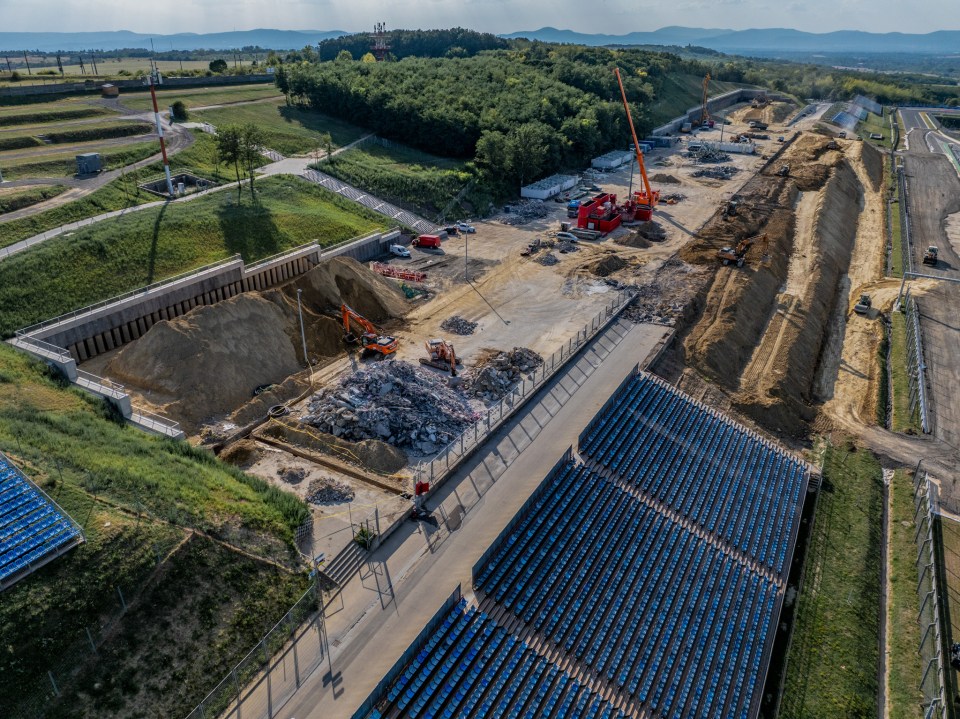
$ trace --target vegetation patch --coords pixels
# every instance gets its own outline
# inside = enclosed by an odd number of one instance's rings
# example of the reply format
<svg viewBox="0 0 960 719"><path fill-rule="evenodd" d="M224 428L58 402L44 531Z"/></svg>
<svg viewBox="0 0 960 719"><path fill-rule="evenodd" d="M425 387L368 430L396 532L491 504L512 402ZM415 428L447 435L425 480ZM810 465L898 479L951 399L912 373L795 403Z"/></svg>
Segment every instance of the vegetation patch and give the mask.
<svg viewBox="0 0 960 719"><path fill-rule="evenodd" d="M159 153L159 144L155 140L121 145L112 145L94 142L75 146L72 151L37 154L18 153L24 156L7 159L0 153L0 165L5 179L12 180L34 178L43 178L70 177L77 173L76 155L89 152L100 152L104 171L129 165Z"/></svg>
<svg viewBox="0 0 960 719"><path fill-rule="evenodd" d="M869 452L845 443L827 448L824 455L823 480L813 525L787 663L780 716L785 718L832 717L855 717L865 719L876 716L878 691L877 673L880 618L882 511L883 507L882 473L877 459Z"/></svg>
<svg viewBox="0 0 960 719"><path fill-rule="evenodd" d="M0 215L28 207L56 196L68 189L63 186L31 186L23 188L7 190L0 189Z"/></svg>
<svg viewBox="0 0 960 719"><path fill-rule="evenodd" d="M889 149L892 145L891 129L888 121L883 115L879 115L869 112L866 118L857 125L856 132L862 137L863 141L870 142L878 146ZM882 135L882 139L878 140L874 140L869 137L872 134Z"/></svg>
<svg viewBox="0 0 960 719"><path fill-rule="evenodd" d="M251 198L245 186L241 203L229 189L184 203L169 203L77 230L72 236L56 238L0 262L0 333L7 337L16 329L238 253L250 262L315 240L325 246L386 227L384 218L316 185L294 177L275 176L258 181L256 199ZM24 285L23 277L32 278Z"/></svg>
<svg viewBox="0 0 960 719"><path fill-rule="evenodd" d="M0 346L0 373L6 378L0 398L0 443L20 466L84 528L87 542L0 594L0 625L6 650L0 653L0 702L6 714L17 715L41 697L47 717L143 716L143 706L151 706L151 715L185 716L209 689L210 679L227 671L272 623L278 620L306 588L292 545L293 531L309 514L301 500L220 462L210 453L156 437L115 422L99 402L52 379L44 366L5 346ZM63 698L51 702L48 670L54 673ZM90 649L87 629L98 647L96 656Z"/></svg>
<svg viewBox="0 0 960 719"><path fill-rule="evenodd" d="M5 151L57 144L78 143L148 134L153 130L151 124L140 122L113 122L77 125L54 131L48 131L44 128L32 128L0 133L0 151Z"/></svg>
<svg viewBox="0 0 960 719"><path fill-rule="evenodd" d="M206 106L242 102L277 97L281 94L273 84L244 85L210 88L182 88L157 90L158 106L162 112L178 100L182 101L188 110ZM147 111L153 109L150 93L141 91L135 92L122 91L121 103L124 107L138 111Z"/></svg>
<svg viewBox="0 0 960 719"><path fill-rule="evenodd" d="M892 400L892 414L890 426L893 431L914 434L920 434L919 406L910 409L910 392L909 357L907 348L908 338L906 327L906 317L903 312L895 311L890 314L891 321L890 332L890 369Z"/></svg>
<svg viewBox="0 0 960 719"><path fill-rule="evenodd" d="M9 127L21 125L35 125L58 122L65 122L107 115L114 115L114 112L104 107L91 105L87 106L69 105L58 103L48 105L25 108L21 107L0 108L0 127Z"/></svg>

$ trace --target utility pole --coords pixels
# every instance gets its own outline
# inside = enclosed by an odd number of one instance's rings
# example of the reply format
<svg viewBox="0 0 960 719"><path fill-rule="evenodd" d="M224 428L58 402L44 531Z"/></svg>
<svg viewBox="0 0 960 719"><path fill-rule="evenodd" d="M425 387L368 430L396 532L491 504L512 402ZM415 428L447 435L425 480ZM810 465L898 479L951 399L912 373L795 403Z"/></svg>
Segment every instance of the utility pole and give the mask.
<svg viewBox="0 0 960 719"><path fill-rule="evenodd" d="M25 52L24 50L23 55L28 72L29 75L32 75L32 73L26 51Z"/></svg>

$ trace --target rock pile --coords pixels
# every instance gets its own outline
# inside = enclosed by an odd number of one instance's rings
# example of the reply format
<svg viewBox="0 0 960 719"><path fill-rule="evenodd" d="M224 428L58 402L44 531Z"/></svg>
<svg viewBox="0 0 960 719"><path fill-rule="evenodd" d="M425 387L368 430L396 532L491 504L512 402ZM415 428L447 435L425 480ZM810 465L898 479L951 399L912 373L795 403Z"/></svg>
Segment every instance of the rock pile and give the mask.
<svg viewBox="0 0 960 719"><path fill-rule="evenodd" d="M724 152L707 145L703 145L699 150L688 152L688 156L699 163L722 163L730 161L730 155Z"/></svg>
<svg viewBox="0 0 960 719"><path fill-rule="evenodd" d="M510 392L515 385L525 376L537 369L544 361L540 355L527 348L517 347L509 352L501 352L492 357L488 362L466 372L461 387L469 394L489 402L500 399Z"/></svg>
<svg viewBox="0 0 960 719"><path fill-rule="evenodd" d="M443 330L459 335L471 335L476 330L478 323L467 320L457 315L444 319L440 326Z"/></svg>
<svg viewBox="0 0 960 719"><path fill-rule="evenodd" d="M579 250L579 248L577 244L568 240L559 240L556 244L556 249L561 253L566 253L575 252Z"/></svg>
<svg viewBox="0 0 960 719"><path fill-rule="evenodd" d="M548 212L546 205L540 200L526 200L504 207L504 214L499 218L503 223L511 225L522 225L537 219L545 217Z"/></svg>
<svg viewBox="0 0 960 719"><path fill-rule="evenodd" d="M349 441L380 440L394 446L425 454L433 453L464 431L477 417L464 398L449 388L438 375L419 371L414 365L400 361L388 361L373 365L344 378L338 386L321 391L311 399L302 421L332 435Z"/></svg>
<svg viewBox="0 0 960 719"><path fill-rule="evenodd" d="M537 258L536 261L540 264L546 266L551 266L555 265L559 263L559 258L551 252L547 252L547 253Z"/></svg>
<svg viewBox="0 0 960 719"><path fill-rule="evenodd" d="M698 170L693 173L692 177L705 177L713 179L726 180L732 178L739 172L739 168L730 164L711 168L703 168Z"/></svg>
<svg viewBox="0 0 960 719"><path fill-rule="evenodd" d="M320 505L349 502L355 498L355 490L348 484L330 477L325 476L311 481L307 490L306 500L311 503Z"/></svg>
<svg viewBox="0 0 960 719"><path fill-rule="evenodd" d="M307 471L303 467L287 466L285 465L278 468L277 473L280 478L285 482L293 484L297 484L304 480L307 475Z"/></svg>

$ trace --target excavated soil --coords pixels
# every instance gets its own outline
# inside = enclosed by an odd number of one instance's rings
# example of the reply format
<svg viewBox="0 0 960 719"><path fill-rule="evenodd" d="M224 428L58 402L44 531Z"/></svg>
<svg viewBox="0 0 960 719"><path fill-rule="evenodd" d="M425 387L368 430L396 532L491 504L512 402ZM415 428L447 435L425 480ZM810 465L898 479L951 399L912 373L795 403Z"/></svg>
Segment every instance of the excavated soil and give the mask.
<svg viewBox="0 0 960 719"><path fill-rule="evenodd" d="M297 304L297 289L303 289L302 304L308 355L312 364L318 365L344 351L339 310L342 301L378 324L404 315L408 308L405 297L394 285L351 258L335 258L321 264L299 278L280 287L262 292L248 292L210 306L199 307L176 319L155 324L142 338L124 347L106 366L106 374L140 391L151 404L178 421L189 434L210 418L235 412L231 420L241 426L263 416L268 408L302 394L307 379L291 376L303 370L304 362ZM268 391L255 395L255 389L272 384Z"/></svg>
<svg viewBox="0 0 960 719"><path fill-rule="evenodd" d="M739 205L736 217L725 217L723 207L680 255L691 264L712 264L717 268L700 317L683 342L684 362L717 383L731 398L734 407L767 428L791 436L805 437L816 414L813 384L833 322L832 312L839 301L845 310L850 286L848 271L864 206L864 185L873 197L882 180L882 161L865 153L861 167L860 152L852 152L849 162L844 156L845 148L830 151L824 138L803 136L763 173L750 180L737 196ZM716 250L762 232L769 236L769 258L765 262L760 249L752 249L743 268L719 266ZM791 164L790 177L781 177L773 172L782 163Z"/></svg>
<svg viewBox="0 0 960 719"><path fill-rule="evenodd" d="M305 448L318 450L338 461L356 465L380 475L392 475L407 466L409 459L404 451L385 442L371 439L358 442L347 441L302 425L294 420L273 420L260 431L265 437L272 437Z"/></svg>

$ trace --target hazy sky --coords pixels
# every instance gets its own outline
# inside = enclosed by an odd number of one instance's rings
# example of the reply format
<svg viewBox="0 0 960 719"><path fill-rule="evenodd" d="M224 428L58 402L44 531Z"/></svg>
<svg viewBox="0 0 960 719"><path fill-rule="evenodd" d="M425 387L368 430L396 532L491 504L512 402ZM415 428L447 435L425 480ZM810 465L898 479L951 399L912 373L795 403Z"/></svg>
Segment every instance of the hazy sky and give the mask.
<svg viewBox="0 0 960 719"><path fill-rule="evenodd" d="M390 28L431 28L459 26L499 33L550 26L587 32L615 34L656 29L668 25L715 28L791 27L812 32L853 29L881 32L922 33L947 29L960 29L960 2L956 0L915 0L911 2L883 0L680 0L651 2L632 0L599 0L589 3L571 0L287 0L61 0L0 0L0 31L62 31L129 30L148 33L209 32L262 28L365 31L381 20Z"/></svg>

